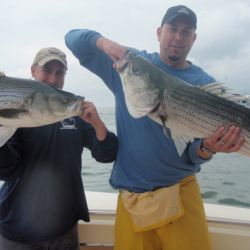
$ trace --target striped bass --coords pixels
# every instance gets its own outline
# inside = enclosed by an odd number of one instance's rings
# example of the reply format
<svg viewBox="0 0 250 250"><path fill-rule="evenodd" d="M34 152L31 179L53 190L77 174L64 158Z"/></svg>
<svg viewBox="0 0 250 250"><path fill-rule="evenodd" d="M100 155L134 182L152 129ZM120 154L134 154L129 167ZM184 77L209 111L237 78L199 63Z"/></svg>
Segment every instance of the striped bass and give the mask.
<svg viewBox="0 0 250 250"><path fill-rule="evenodd" d="M241 134L245 137L245 142L238 153L250 157L250 109L247 108L233 101L211 93L210 88L211 84L205 85L209 87L196 87L170 75L158 68L146 59L131 52L127 52L120 60L115 63L115 67L121 78L126 104L129 112L135 119L146 115L158 123L169 129L171 137L175 143L179 155L182 155L188 143L193 141L196 138L209 138L221 125L228 129L232 124L241 128Z"/></svg>
<svg viewBox="0 0 250 250"><path fill-rule="evenodd" d="M81 107L85 97L75 96L74 94L61 90L55 88L38 81L19 78L8 77L1 73L0 76L0 144L1 147L14 133L17 128L22 127L36 127L57 122L70 117L79 115L83 109Z"/></svg>

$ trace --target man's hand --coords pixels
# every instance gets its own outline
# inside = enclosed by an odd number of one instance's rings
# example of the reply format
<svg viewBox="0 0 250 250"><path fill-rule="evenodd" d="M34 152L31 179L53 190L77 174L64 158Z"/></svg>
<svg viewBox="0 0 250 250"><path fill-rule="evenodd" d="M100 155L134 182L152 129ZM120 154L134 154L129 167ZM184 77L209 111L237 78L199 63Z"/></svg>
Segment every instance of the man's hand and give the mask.
<svg viewBox="0 0 250 250"><path fill-rule="evenodd" d="M98 39L96 43L96 46L109 56L113 61L114 62L115 62L123 57L122 56L126 53L127 49L126 47L119 44L108 39L106 38L102 37Z"/></svg>
<svg viewBox="0 0 250 250"><path fill-rule="evenodd" d="M94 128L96 132L97 139L101 141L105 139L107 132L107 130L104 124L100 118L96 109L96 108L92 102L83 101L82 108L83 111L81 115L78 116L83 119L86 122L92 125Z"/></svg>
<svg viewBox="0 0 250 250"><path fill-rule="evenodd" d="M239 151L244 142L244 137L239 133L241 133L240 128L235 126L231 126L227 131L224 127L220 127L212 136L203 140L203 146L212 152L221 152L228 153L235 152Z"/></svg>

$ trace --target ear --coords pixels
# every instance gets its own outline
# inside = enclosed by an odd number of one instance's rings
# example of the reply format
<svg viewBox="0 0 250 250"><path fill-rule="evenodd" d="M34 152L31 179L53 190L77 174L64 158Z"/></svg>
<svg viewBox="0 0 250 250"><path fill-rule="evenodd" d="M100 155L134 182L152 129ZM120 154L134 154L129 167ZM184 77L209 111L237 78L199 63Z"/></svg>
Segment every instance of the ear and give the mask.
<svg viewBox="0 0 250 250"><path fill-rule="evenodd" d="M197 34L195 33L194 34L193 41L194 43L197 37Z"/></svg>
<svg viewBox="0 0 250 250"><path fill-rule="evenodd" d="M157 33L158 41L160 41L161 31L162 33L162 28L160 27L157 28Z"/></svg>
<svg viewBox="0 0 250 250"><path fill-rule="evenodd" d="M35 78L36 66L37 65L32 65L31 68L31 74L33 78Z"/></svg>

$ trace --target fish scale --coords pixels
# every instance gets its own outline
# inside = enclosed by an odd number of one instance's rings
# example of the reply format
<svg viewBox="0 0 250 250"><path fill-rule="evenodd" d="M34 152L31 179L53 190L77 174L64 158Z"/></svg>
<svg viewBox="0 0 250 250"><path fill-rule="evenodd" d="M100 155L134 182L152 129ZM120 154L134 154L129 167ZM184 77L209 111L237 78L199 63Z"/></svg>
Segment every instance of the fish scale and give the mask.
<svg viewBox="0 0 250 250"><path fill-rule="evenodd" d="M0 103L3 103L3 105L16 103L17 104L23 104L23 102L24 98L28 98L32 93L36 92L40 92L44 91L43 86L47 89L51 88L50 87L42 83L35 81L27 79L14 78L10 77L0 77L0 92L1 94Z"/></svg>
<svg viewBox="0 0 250 250"><path fill-rule="evenodd" d="M182 154L188 142L192 142L196 138L206 138L211 136L220 126L224 126L226 129L233 125L241 127L241 134L245 137L245 142L238 153L245 155L250 157L250 109L232 101L229 96L227 99L207 91L212 91L216 93L216 85L213 85L205 91L204 85L200 88L189 84L164 72L146 59L129 51L125 56L115 63L115 67L121 78L126 102L129 111L132 116L136 118L148 115L152 119L158 123L169 128L173 139L180 155ZM223 88L218 92L223 93ZM161 121L165 121L163 125Z"/></svg>
<svg viewBox="0 0 250 250"><path fill-rule="evenodd" d="M18 94L17 90L15 91L6 91L0 90L1 93L0 106L5 105L8 103L18 103L22 102L22 101L24 97L24 95L20 93Z"/></svg>
<svg viewBox="0 0 250 250"><path fill-rule="evenodd" d="M221 105L221 102L218 102L218 99L216 100L209 98L200 98L200 95L195 96L189 95L185 96L185 93L178 91L180 92L174 93L174 97L175 101L178 101L178 97L180 97L176 94L179 94L182 101L180 104L181 107L186 106L188 107L186 109L190 108L195 111L194 116L196 119L200 119L203 117L204 122L212 122L217 125L219 124L217 123L224 124L220 122L224 122L238 124L235 120L235 114L231 112L230 116L222 109L226 106L225 105ZM226 107L229 108L233 111L232 107ZM236 115L236 119L238 117L237 113ZM199 115L195 114L199 112ZM202 115L204 112L205 116ZM207 119L209 118L214 118L212 119ZM224 101L226 100L221 100Z"/></svg>

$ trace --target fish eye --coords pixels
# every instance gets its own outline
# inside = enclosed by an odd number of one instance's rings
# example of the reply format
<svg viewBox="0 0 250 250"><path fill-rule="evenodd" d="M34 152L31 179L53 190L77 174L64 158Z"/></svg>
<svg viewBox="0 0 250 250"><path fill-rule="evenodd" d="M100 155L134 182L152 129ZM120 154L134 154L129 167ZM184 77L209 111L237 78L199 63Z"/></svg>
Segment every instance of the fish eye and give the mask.
<svg viewBox="0 0 250 250"><path fill-rule="evenodd" d="M132 69L133 74L138 75L140 75L141 71L142 72L140 68L141 67L139 67L135 65L134 66L133 64Z"/></svg>
<svg viewBox="0 0 250 250"><path fill-rule="evenodd" d="M65 96L62 97L62 102L66 104L70 102L70 98L69 98Z"/></svg>

